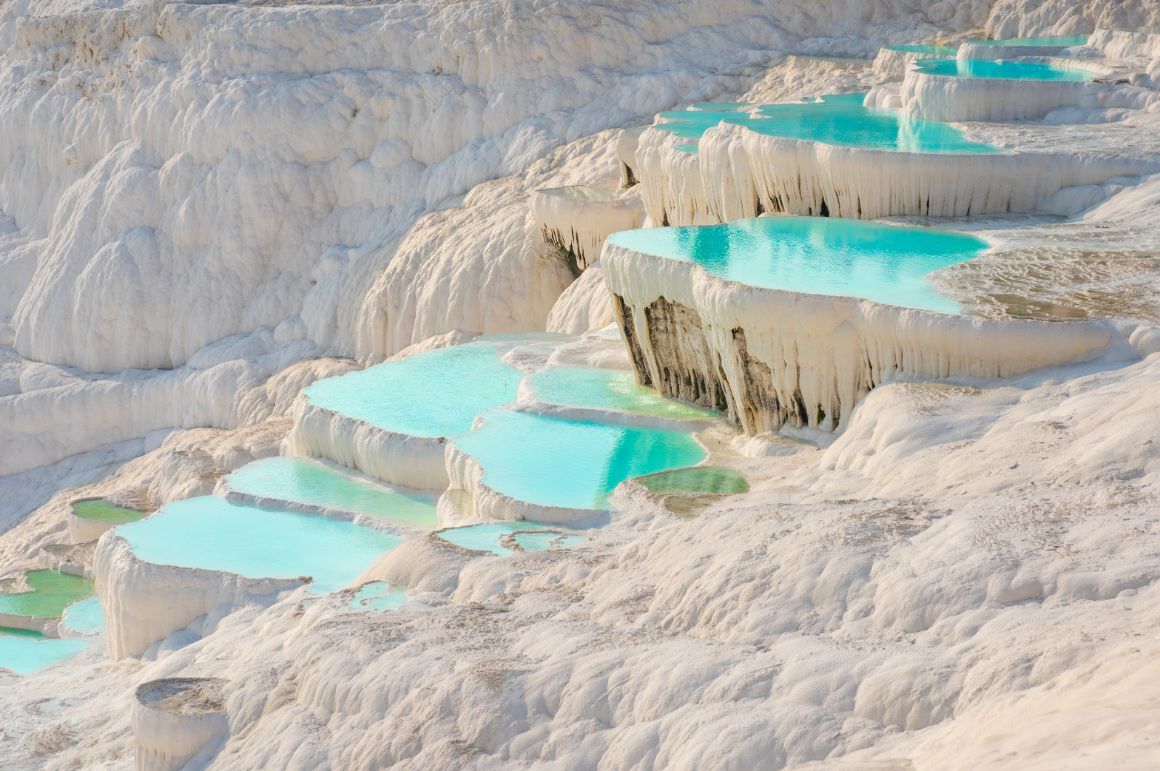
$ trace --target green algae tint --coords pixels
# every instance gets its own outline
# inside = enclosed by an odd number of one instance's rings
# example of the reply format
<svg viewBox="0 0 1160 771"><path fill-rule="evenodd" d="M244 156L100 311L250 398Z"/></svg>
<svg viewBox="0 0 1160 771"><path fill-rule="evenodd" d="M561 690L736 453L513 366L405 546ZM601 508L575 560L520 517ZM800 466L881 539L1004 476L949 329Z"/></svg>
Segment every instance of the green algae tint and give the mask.
<svg viewBox="0 0 1160 771"><path fill-rule="evenodd" d="M1060 68L1052 65L1038 62L1026 62L1007 60L994 61L982 60L962 60L922 59L914 63L917 70L925 74L940 76L979 79L1073 82L1085 82L1093 80L1095 75L1087 71Z"/></svg>
<svg viewBox="0 0 1160 771"><path fill-rule="evenodd" d="M655 126L686 140L698 140L705 131L721 123L737 124L757 133L781 138L863 149L902 152L942 154L987 154L997 152L995 147L969 140L957 129L947 123L909 118L891 110L863 107L864 94L825 96L817 101L765 105L753 113L710 111L664 112ZM695 142L688 142L687 148L696 150Z"/></svg>
<svg viewBox="0 0 1160 771"><path fill-rule="evenodd" d="M497 410L487 414L482 427L456 441L456 446L476 460L483 467L483 481L488 487L512 498L534 504L566 508L599 510L606 507L608 496L617 485L626 479L668 469L694 465L704 459L705 451L689 434L683 432L633 428L585 421L575 421L517 412Z"/></svg>
<svg viewBox="0 0 1160 771"><path fill-rule="evenodd" d="M957 303L937 293L925 278L929 273L974 258L988 246L985 241L971 235L914 227L900 227L836 218L778 216L744 220L714 226L657 228L618 232L609 237L610 244L645 254L693 263L723 279L760 287L809 294L854 297L891 305L948 313L959 312Z"/></svg>
<svg viewBox="0 0 1160 771"><path fill-rule="evenodd" d="M430 530L437 527L436 511L432 501L419 495L400 492L378 484L355 477L317 461L299 458L277 457L253 462L231 473L225 480L229 490L258 498L283 501L329 509L362 514L407 526Z"/></svg>
<svg viewBox="0 0 1160 771"><path fill-rule="evenodd" d="M102 606L98 598L92 597L71 605L64 610L61 620L61 628L80 635L93 635L105 629L105 620Z"/></svg>
<svg viewBox="0 0 1160 771"><path fill-rule="evenodd" d="M590 368L561 367L538 372L531 378L531 386L537 400L555 405L623 412L680 420L702 419L719 417L717 412L666 399L650 389L637 384L632 373L625 371Z"/></svg>
<svg viewBox="0 0 1160 771"><path fill-rule="evenodd" d="M467 433L479 412L515 401L521 376L519 371L499 359L513 344L487 340L417 354L398 361L386 362L361 371L319 381L303 390L311 404L392 432L421 437L449 437Z"/></svg>
<svg viewBox="0 0 1160 771"><path fill-rule="evenodd" d="M570 546L583 541L583 536L568 534L555 527L528 521L508 521L465 526L440 531L437 535L443 540L466 549L486 552L499 556L508 556L514 551L503 543L509 537L524 551L534 552Z"/></svg>
<svg viewBox="0 0 1160 771"><path fill-rule="evenodd" d="M178 501L167 505L149 518L118 527L116 533L127 541L138 558L149 563L231 573L251 578L283 578L312 577L311 591L319 594L337 590L356 578L380 556L400 543L398 537L348 522L328 519L320 516L264 509L231 502L215 495Z"/></svg>
<svg viewBox="0 0 1160 771"><path fill-rule="evenodd" d="M88 642L82 638L49 638L39 633L16 629L0 628L0 670L6 670L18 675L29 675L70 658L84 649Z"/></svg>
<svg viewBox="0 0 1160 771"><path fill-rule="evenodd" d="M114 504L104 499L86 499L72 503L72 511L75 516L82 519L120 524L140 520L149 514L144 512Z"/></svg>
<svg viewBox="0 0 1160 771"><path fill-rule="evenodd" d="M725 495L745 493L750 489L747 480L739 473L730 469L717 467L694 467L696 468L681 469L643 477L638 481L651 492L658 495L719 494Z"/></svg>
<svg viewBox="0 0 1160 771"><path fill-rule="evenodd" d="M93 590L92 583L83 578L50 570L37 570L26 573L25 578L32 590L14 594L0 594L0 613L5 614L38 618L59 618L66 607L92 594Z"/></svg>

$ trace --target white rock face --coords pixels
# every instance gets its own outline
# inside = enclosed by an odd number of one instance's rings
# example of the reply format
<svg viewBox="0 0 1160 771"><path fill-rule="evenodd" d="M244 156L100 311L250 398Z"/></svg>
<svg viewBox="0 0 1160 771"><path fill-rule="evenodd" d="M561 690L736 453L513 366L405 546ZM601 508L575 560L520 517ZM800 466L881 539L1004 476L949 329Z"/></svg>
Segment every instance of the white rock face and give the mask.
<svg viewBox="0 0 1160 771"><path fill-rule="evenodd" d="M954 77L928 74L912 69L906 72L901 91L902 111L915 118L948 122L1029 120L1042 118L1051 111L1069 105L1078 105L1086 99L1097 100L1110 88L1100 83L1062 81L1036 81Z"/></svg>
<svg viewBox="0 0 1160 771"><path fill-rule="evenodd" d="M605 239L614 232L640 227L644 218L644 212L635 190L619 195L615 192L605 191L581 186L537 190L531 198L533 216L546 242L566 252L579 273L584 271L599 258Z"/></svg>

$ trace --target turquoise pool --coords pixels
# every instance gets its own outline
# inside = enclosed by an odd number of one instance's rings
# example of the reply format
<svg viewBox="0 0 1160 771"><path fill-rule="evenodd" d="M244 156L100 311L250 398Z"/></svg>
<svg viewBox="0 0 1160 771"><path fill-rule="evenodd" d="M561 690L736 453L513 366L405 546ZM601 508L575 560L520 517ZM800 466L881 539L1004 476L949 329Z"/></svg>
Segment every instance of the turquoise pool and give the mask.
<svg viewBox="0 0 1160 771"><path fill-rule="evenodd" d="M503 543L509 535L524 551L533 552L576 545L584 540L583 536L568 533L544 524L525 521L509 521L472 525L445 530L438 533L438 537L463 548L490 553L499 556L508 556L514 551Z"/></svg>
<svg viewBox="0 0 1160 771"><path fill-rule="evenodd" d="M644 229L615 233L609 239L612 244L641 253L695 263L713 274L738 283L802 293L861 298L891 305L949 313L958 312L957 303L937 293L925 277L931 272L974 258L988 246L985 241L971 235L914 227L900 227L836 218L798 217L764 217L711 226Z"/></svg>
<svg viewBox="0 0 1160 771"><path fill-rule="evenodd" d="M274 457L253 462L231 473L226 480L229 490L252 496L363 514L400 524L430 530L438 526L434 502L419 495L400 492L353 476L314 460L286 457Z"/></svg>
<svg viewBox="0 0 1160 771"><path fill-rule="evenodd" d="M173 502L146 519L117 527L116 532L127 540L138 558L151 563L226 572L253 578L292 578L309 575L313 578L312 591L326 593L340 588L358 576L382 554L399 543L399 537L354 524L306 514L268 510L231 502L215 495Z"/></svg>
<svg viewBox="0 0 1160 771"><path fill-rule="evenodd" d="M957 52L959 46L951 45L925 44L907 44L903 45L890 46L889 50L901 53L921 54L935 56L954 56Z"/></svg>
<svg viewBox="0 0 1160 771"><path fill-rule="evenodd" d="M1018 80L1068 82L1085 82L1093 80L1095 76L1090 72L1062 68L1039 62L1024 62L1009 60L988 61L981 60L922 59L913 63L919 72L931 75L977 79Z"/></svg>
<svg viewBox="0 0 1160 771"><path fill-rule="evenodd" d="M612 490L625 479L668 469L694 465L705 457L704 449L688 434L682 432L631 428L584 421L574 421L503 410L488 412L481 428L455 441L457 447L476 459L483 468L483 482L493 489L515 499L539 505L578 509L603 509Z"/></svg>
<svg viewBox="0 0 1160 771"><path fill-rule="evenodd" d="M531 379L532 391L538 400L548 404L631 413L673 419L702 419L718 417L716 412L663 398L653 390L638 385L632 373L626 371L591 368L560 367L537 372Z"/></svg>
<svg viewBox="0 0 1160 771"><path fill-rule="evenodd" d="M401 587L392 587L388 582L374 581L363 585L357 591L348 606L350 609L368 611L387 611L399 609L406 601L406 589Z"/></svg>
<svg viewBox="0 0 1160 771"><path fill-rule="evenodd" d="M82 638L48 638L38 633L14 629L0 628L0 670L7 670L18 675L29 675L70 658L84 649L88 642Z"/></svg>
<svg viewBox="0 0 1160 771"><path fill-rule="evenodd" d="M1068 36L998 39L991 40L985 39L979 39L969 40L971 44L1004 47L1069 47L1086 45L1090 36L1084 35Z"/></svg>
<svg viewBox="0 0 1160 771"><path fill-rule="evenodd" d="M388 362L360 371L319 381L303 390L312 404L393 432L422 437L440 437L455 436L469 431L476 415L488 409L515 401L522 373L501 361L500 357L513 346L512 342L482 341L417 354L399 361Z"/></svg>
<svg viewBox="0 0 1160 771"><path fill-rule="evenodd" d="M696 140L708 129L722 122L740 124L757 133L789 139L818 142L831 145L890 151L943 154L981 154L998 152L993 146L968 140L958 129L945 123L908 118L891 110L863 107L863 93L822 97L819 101L765 105L754 113L688 111L679 113L662 113L657 127L684 139ZM687 149L695 152L696 144L688 144Z"/></svg>
<svg viewBox="0 0 1160 771"><path fill-rule="evenodd" d="M105 628L105 620L102 607L98 598L92 597L71 605L63 611L61 623L63 628L76 634L85 636L98 633Z"/></svg>

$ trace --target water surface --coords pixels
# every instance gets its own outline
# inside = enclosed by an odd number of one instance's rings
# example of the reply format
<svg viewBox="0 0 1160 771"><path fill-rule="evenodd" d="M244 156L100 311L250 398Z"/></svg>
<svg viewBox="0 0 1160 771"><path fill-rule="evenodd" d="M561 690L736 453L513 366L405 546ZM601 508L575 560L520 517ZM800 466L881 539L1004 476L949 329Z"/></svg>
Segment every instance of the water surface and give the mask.
<svg viewBox="0 0 1160 771"><path fill-rule="evenodd" d="M14 629L0 628L0 670L6 670L19 675L29 675L70 658L86 648L87 642L84 638L49 638L35 632Z"/></svg>
<svg viewBox="0 0 1160 771"><path fill-rule="evenodd" d="M986 60L938 59L923 59L915 61L914 66L921 72L932 75L976 79L1019 80L1069 82L1085 82L1094 80L1095 75L1089 72L1073 69L1067 69L1040 62L1024 62L1012 60L990 61Z"/></svg>
<svg viewBox="0 0 1160 771"><path fill-rule="evenodd" d="M632 373L620 370L576 367L560 367L541 371L532 376L531 383L532 390L538 400L550 404L565 406L622 412L674 419L701 419L718 417L717 412L664 398L651 389L638 385Z"/></svg>
<svg viewBox="0 0 1160 771"><path fill-rule="evenodd" d="M31 590L12 594L0 594L0 613L38 618L59 618L66 607L92 594L93 590L92 583L81 577L49 570L36 570L25 573L25 578Z"/></svg>

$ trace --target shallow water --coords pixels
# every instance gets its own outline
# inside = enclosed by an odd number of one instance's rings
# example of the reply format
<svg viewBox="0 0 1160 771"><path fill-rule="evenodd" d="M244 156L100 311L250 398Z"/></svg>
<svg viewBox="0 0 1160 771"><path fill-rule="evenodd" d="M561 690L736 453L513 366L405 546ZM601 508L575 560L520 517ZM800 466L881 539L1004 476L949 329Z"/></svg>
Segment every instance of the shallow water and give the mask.
<svg viewBox="0 0 1160 771"><path fill-rule="evenodd" d="M710 493L708 494L737 494L747 492L750 488L744 476L730 469L718 467L696 467L687 469L681 469L643 477L640 481L643 486L651 492L660 495Z"/></svg>
<svg viewBox="0 0 1160 771"><path fill-rule="evenodd" d="M745 284L802 293L861 298L892 305L949 313L960 310L956 302L939 294L924 277L931 272L976 257L988 244L974 236L924 228L900 227L836 218L800 217L764 217L711 226L644 229L614 233L608 240L617 246L652 255L694 263L719 277Z"/></svg>
<svg viewBox="0 0 1160 771"><path fill-rule="evenodd" d="M0 628L0 669L7 670L19 675L29 675L74 656L86 647L88 641L83 638L48 638L38 633L12 629Z"/></svg>
<svg viewBox="0 0 1160 771"><path fill-rule="evenodd" d="M353 580L381 555L399 543L399 537L347 522L332 520L320 516L268 510L231 502L215 495L173 502L147 519L118 527L116 532L128 541L137 557L150 563L227 572L253 578L269 577L282 578L313 576L312 591L322 593L336 590Z"/></svg>
<svg viewBox="0 0 1160 771"><path fill-rule="evenodd" d="M997 152L995 147L969 140L957 129L945 123L907 118L894 111L863 107L863 93L822 97L819 101L765 105L755 113L694 111L662 113L657 127L684 139L697 140L706 130L723 122L742 125L757 133L789 139L818 142L831 145L888 151L945 154L983 154ZM696 145L690 142L688 147L695 151Z"/></svg>
<svg viewBox="0 0 1160 771"><path fill-rule="evenodd" d="M66 607L92 594L94 590L90 581L80 577L48 570L38 570L27 573L25 577L32 590L15 594L0 594L0 613L39 618L59 618Z"/></svg>
<svg viewBox="0 0 1160 771"><path fill-rule="evenodd" d="M954 56L957 52L959 46L951 45L925 44L907 44L905 45L890 46L888 50L904 53L925 54L935 56Z"/></svg>
<svg viewBox="0 0 1160 771"><path fill-rule="evenodd" d="M359 588L350 602L348 607L354 610L375 611L386 611L399 609L406 601L407 590L401 587L392 587L388 582L374 581L363 585Z"/></svg>
<svg viewBox="0 0 1160 771"><path fill-rule="evenodd" d="M483 468L483 482L493 489L515 499L541 505L580 509L603 509L612 490L625 479L667 469L694 465L703 459L705 452L689 434L681 432L631 428L584 421L575 421L496 409L486 415L484 425L473 433L456 440L457 447L476 459Z"/></svg>
<svg viewBox="0 0 1160 771"><path fill-rule="evenodd" d="M974 44L1004 47L1034 47L1038 46L1049 47L1068 47L1086 45L1090 36L1084 35L1070 36L999 39L992 40L982 39L970 40Z"/></svg>
<svg viewBox="0 0 1160 771"><path fill-rule="evenodd" d="M438 526L434 503L420 495L405 493L355 477L317 461L290 457L274 457L253 462L231 473L225 480L230 490L247 495L367 515L404 525L431 530Z"/></svg>
<svg viewBox="0 0 1160 771"><path fill-rule="evenodd" d="M1084 82L1093 80L1095 76L1087 71L1060 68L1049 64L1036 62L942 59L923 59L915 62L915 67L921 72L933 75L977 79L1020 80L1035 81Z"/></svg>
<svg viewBox="0 0 1160 771"><path fill-rule="evenodd" d="M480 524L448 529L438 533L438 537L463 548L505 556L512 554L514 550L503 544L508 536L525 551L533 552L570 546L583 542L584 536L564 532L557 528L539 523L526 521L506 521Z"/></svg>
<svg viewBox="0 0 1160 771"><path fill-rule="evenodd" d="M467 433L479 412L514 401L522 374L499 359L513 344L487 340L421 353L399 361L388 362L360 371L319 381L303 390L311 403L389 431L421 437L446 437Z"/></svg>
<svg viewBox="0 0 1160 771"><path fill-rule="evenodd" d="M61 623L62 627L77 634L84 635L96 634L105 628L105 619L102 606L98 598L92 597L71 605L63 611Z"/></svg>
<svg viewBox="0 0 1160 771"><path fill-rule="evenodd" d="M538 400L549 404L624 412L673 419L701 419L717 417L719 413L664 398L651 389L638 385L632 373L626 371L591 368L560 367L537 372L531 379L532 390Z"/></svg>
<svg viewBox="0 0 1160 771"><path fill-rule="evenodd" d="M72 504L72 510L74 515L82 519L114 523L119 524L138 520L148 515L144 512L114 504L104 499L89 499L76 502Z"/></svg>

